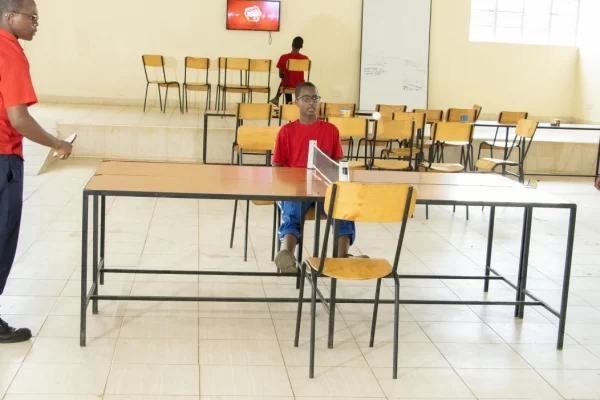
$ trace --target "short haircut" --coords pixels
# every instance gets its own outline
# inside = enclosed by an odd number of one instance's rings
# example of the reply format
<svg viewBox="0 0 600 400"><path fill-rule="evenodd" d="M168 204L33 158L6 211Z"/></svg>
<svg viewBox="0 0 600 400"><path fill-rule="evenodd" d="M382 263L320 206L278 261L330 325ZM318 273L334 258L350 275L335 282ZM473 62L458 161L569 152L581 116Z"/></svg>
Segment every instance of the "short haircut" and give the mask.
<svg viewBox="0 0 600 400"><path fill-rule="evenodd" d="M304 41L302 37L296 37L293 39L292 46L293 48L298 49L302 49L303 47Z"/></svg>
<svg viewBox="0 0 600 400"><path fill-rule="evenodd" d="M296 98L300 98L300 94L303 88L315 88L313 89L317 90L317 88L313 83L309 82L302 82L304 83L300 83L295 89L295 94Z"/></svg>
<svg viewBox="0 0 600 400"><path fill-rule="evenodd" d="M21 9L22 7L23 0L0 0L0 12L8 12L17 11Z"/></svg>

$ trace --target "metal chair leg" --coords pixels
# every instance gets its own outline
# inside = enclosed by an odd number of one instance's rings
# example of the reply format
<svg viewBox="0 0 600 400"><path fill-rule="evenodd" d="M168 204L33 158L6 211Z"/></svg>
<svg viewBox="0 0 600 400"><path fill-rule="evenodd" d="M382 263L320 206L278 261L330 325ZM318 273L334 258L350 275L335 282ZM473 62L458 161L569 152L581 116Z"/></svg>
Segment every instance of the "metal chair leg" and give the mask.
<svg viewBox="0 0 600 400"><path fill-rule="evenodd" d="M298 347L299 343L299 339L301 323L302 311L303 301L304 287L306 271L306 266L303 264L301 268L300 284L299 291L299 296L297 312L296 328L295 332L294 347Z"/></svg>
<svg viewBox="0 0 600 400"><path fill-rule="evenodd" d="M397 379L398 359L398 347L399 325L399 294L400 296L399 278L397 274L394 274L395 293L394 302L394 326L393 359L393 379Z"/></svg>
<svg viewBox="0 0 600 400"><path fill-rule="evenodd" d="M244 250L244 261L247 261L248 243L248 238L249 232L248 234L249 228L249 212L250 202L248 199L246 202L246 208L245 225L245 229Z"/></svg>
<svg viewBox="0 0 600 400"><path fill-rule="evenodd" d="M166 113L168 98L169 85L167 85L166 88L165 100L164 104L163 113Z"/></svg>
<svg viewBox="0 0 600 400"><path fill-rule="evenodd" d="M315 349L316 311L317 284L317 273L311 270L312 289L311 298L311 312L310 310L311 318L310 343L309 370L309 377L310 379L314 378L314 371Z"/></svg>
<svg viewBox="0 0 600 400"><path fill-rule="evenodd" d="M147 83L145 94L144 106L143 110L144 112L146 111L147 99L149 87L150 83Z"/></svg>
<svg viewBox="0 0 600 400"><path fill-rule="evenodd" d="M272 258L271 256L271 261L274 261L275 256L275 252L277 236L277 203L274 203L273 218L272 240L272 247L271 252Z"/></svg>
<svg viewBox="0 0 600 400"><path fill-rule="evenodd" d="M330 296L329 311L329 316L328 339L328 348L333 349L334 336L335 314L335 301L337 281L334 277L331 280ZM317 222L318 220L314 221Z"/></svg>
<svg viewBox="0 0 600 400"><path fill-rule="evenodd" d="M379 299L380 297L381 279L378 279L377 282L376 286L376 290L374 302L373 316L372 319L371 334L370 338L369 347L373 347L374 345L374 341L378 311Z"/></svg>
<svg viewBox="0 0 600 400"><path fill-rule="evenodd" d="M159 103L160 111L164 110L163 109L162 98L161 90L160 89L160 85L157 85L159 96Z"/></svg>
<svg viewBox="0 0 600 400"><path fill-rule="evenodd" d="M233 246L234 237L237 212L238 204L238 200L235 200L234 203L233 218L231 232L230 244L230 248L234 247Z"/></svg>

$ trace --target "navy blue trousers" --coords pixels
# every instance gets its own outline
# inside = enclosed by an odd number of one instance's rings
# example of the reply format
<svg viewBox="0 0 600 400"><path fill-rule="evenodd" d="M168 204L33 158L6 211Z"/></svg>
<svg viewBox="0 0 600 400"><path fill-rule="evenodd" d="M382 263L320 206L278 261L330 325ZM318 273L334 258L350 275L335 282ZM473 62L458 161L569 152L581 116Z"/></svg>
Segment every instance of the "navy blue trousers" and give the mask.
<svg viewBox="0 0 600 400"><path fill-rule="evenodd" d="M20 228L21 218L23 203L23 178L24 172L23 161L18 155L0 155L0 294L2 294L6 285L7 280L15 258Z"/></svg>

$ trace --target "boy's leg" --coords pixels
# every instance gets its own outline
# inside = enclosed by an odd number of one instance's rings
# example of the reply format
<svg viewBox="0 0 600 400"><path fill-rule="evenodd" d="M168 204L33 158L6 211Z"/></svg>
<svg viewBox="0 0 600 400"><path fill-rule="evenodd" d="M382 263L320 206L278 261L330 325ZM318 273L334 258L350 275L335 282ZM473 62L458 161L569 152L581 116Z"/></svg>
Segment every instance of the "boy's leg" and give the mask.
<svg viewBox="0 0 600 400"><path fill-rule="evenodd" d="M296 266L296 260L294 256L294 252L300 236L300 230L302 207L302 202L279 202L278 205L282 212L282 222L279 229L279 237L282 242L283 248L275 257L275 263L278 269L287 273L292 273L297 271Z"/></svg>
<svg viewBox="0 0 600 400"><path fill-rule="evenodd" d="M345 258L349 256L349 249L355 241L356 233L355 223L351 221L340 220L340 230L338 240L338 257Z"/></svg>
<svg viewBox="0 0 600 400"><path fill-rule="evenodd" d="M285 96L285 104L292 104L293 100L292 94L290 93L286 93Z"/></svg>

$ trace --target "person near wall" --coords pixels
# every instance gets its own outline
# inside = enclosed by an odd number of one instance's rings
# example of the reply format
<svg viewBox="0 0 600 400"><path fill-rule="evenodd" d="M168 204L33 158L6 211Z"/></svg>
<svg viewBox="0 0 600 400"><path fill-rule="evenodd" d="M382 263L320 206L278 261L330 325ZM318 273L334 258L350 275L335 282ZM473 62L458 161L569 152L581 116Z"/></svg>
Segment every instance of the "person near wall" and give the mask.
<svg viewBox="0 0 600 400"><path fill-rule="evenodd" d="M304 41L302 37L297 37L293 39L292 46L292 50L290 53L284 54L280 57L276 66L277 66L281 80L280 89L279 87L278 94L270 101L273 105L278 106L282 87L291 88L296 88L301 83L305 81L304 73L296 71L287 71L287 62L291 59L308 59L308 57L300 53L300 51L303 47ZM285 104L291 104L293 100L291 92L290 93L285 94Z"/></svg>
<svg viewBox="0 0 600 400"><path fill-rule="evenodd" d="M57 139L44 130L29 114L28 107L36 103L37 99L30 76L29 63L18 40L32 41L39 25L37 7L34 0L0 0L0 296L4 291L16 252L20 228L23 199L23 137L42 145L52 148L60 159L68 159L72 149L71 144ZM28 328L13 328L0 317L0 343L12 343L30 340L32 334Z"/></svg>
<svg viewBox="0 0 600 400"><path fill-rule="evenodd" d="M599 191L600 191L600 177L597 177L595 184L596 189Z"/></svg>

